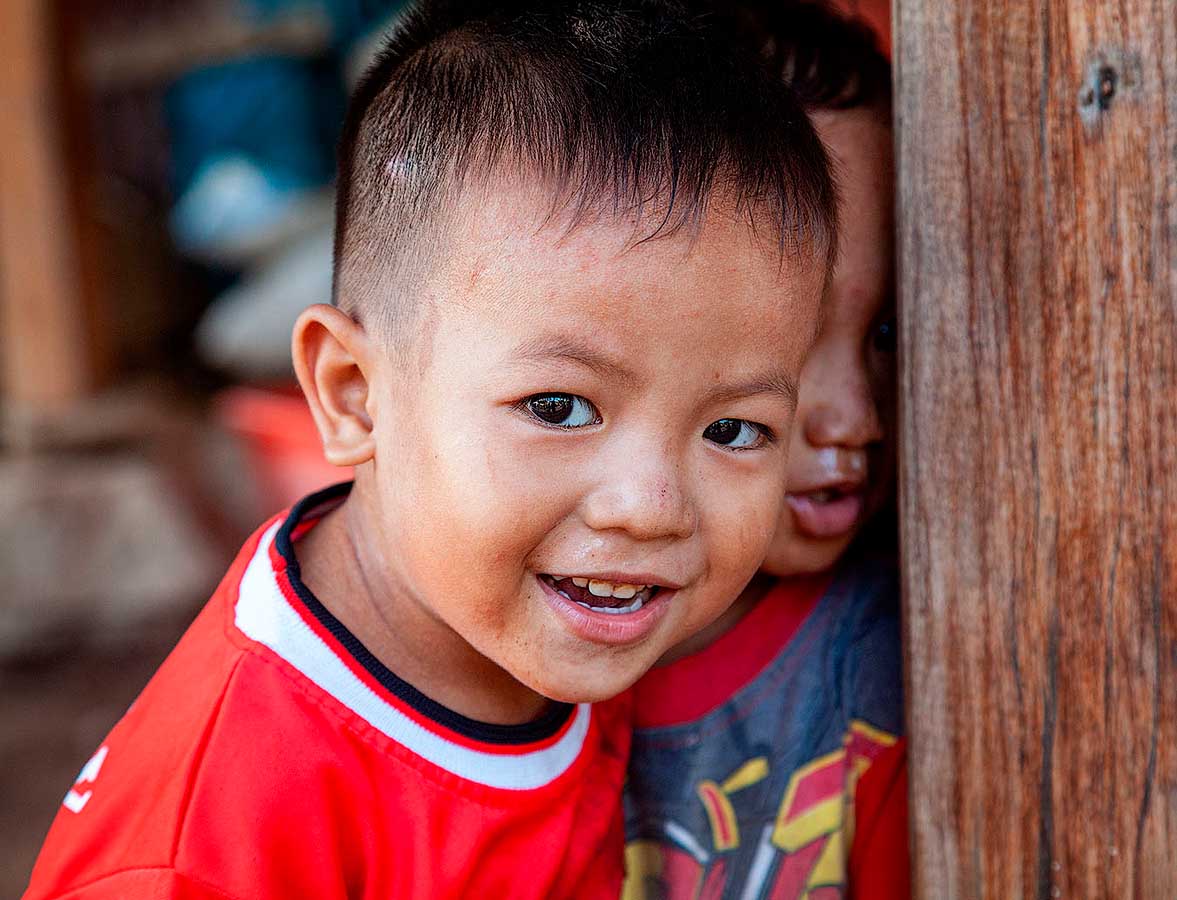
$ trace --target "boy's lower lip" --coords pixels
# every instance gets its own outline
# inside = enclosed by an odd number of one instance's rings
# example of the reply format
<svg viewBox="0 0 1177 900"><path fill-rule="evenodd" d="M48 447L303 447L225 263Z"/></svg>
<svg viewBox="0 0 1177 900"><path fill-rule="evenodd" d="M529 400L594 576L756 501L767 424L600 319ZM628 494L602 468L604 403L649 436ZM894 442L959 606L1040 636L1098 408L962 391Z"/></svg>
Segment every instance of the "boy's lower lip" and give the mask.
<svg viewBox="0 0 1177 900"><path fill-rule="evenodd" d="M540 584L545 600L569 630L576 636L584 640L599 644L612 645L624 645L638 642L650 634L669 609L671 595L674 591L663 589L658 591L635 612L623 614L612 614L593 611L561 595L543 578L537 575L535 580Z"/></svg>
<svg viewBox="0 0 1177 900"><path fill-rule="evenodd" d="M804 494L789 494L786 499L793 512L798 529L807 536L814 539L830 539L844 537L852 531L861 517L864 506L864 498L862 492L854 492L824 502Z"/></svg>

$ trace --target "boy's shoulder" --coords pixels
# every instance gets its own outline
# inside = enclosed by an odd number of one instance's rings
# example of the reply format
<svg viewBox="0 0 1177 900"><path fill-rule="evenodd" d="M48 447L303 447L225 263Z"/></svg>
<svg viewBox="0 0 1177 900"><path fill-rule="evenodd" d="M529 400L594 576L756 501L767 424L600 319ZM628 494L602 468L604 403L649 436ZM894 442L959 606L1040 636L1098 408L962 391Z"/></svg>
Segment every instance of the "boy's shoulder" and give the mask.
<svg viewBox="0 0 1177 900"><path fill-rule="evenodd" d="M64 802L39 858L27 897L124 897L345 897L350 876L383 896L441 896L466 878L500 877L521 859L505 854L479 864L479 844L501 840L487 822L512 829L523 855L539 853L548 827L580 817L601 836L610 833L608 798L619 794L628 742L626 701L574 708L532 747L490 747L437 726L376 682L297 595L276 544L285 522L277 517L250 538L214 595L161 668L83 770Z"/></svg>
<svg viewBox="0 0 1177 900"><path fill-rule="evenodd" d="M113 896L128 885L149 885L153 891L168 881L170 890L178 890L172 874L162 874L172 868L194 796L215 776L223 760L235 756L233 745L246 749L250 736L226 712L240 690L239 672L249 656L247 644L232 633L232 618L243 577L264 535L265 527L250 538L208 602L146 686L86 764L67 793L35 867L27 897L51 896L90 883L105 882L108 876L116 876L108 892ZM194 882L190 892L199 897L199 882Z"/></svg>

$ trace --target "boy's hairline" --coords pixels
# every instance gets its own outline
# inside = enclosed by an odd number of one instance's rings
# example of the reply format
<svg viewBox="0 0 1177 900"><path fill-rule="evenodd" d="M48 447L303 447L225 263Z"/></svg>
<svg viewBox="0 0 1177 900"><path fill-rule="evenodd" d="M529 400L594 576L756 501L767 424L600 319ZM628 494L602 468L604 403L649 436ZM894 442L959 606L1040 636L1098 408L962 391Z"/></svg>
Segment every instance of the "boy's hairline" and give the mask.
<svg viewBox="0 0 1177 900"><path fill-rule="evenodd" d="M413 315L382 299L402 297L413 307L411 293L447 247L449 225L436 200L456 214L466 201L467 179L488 181L476 171L485 150L496 164L526 168L527 147L496 140L495 133L471 132L468 146L435 160L423 154L421 170L406 166L406 177L420 176L429 198L412 205L417 219L382 219L361 209L352 197L374 196L367 180L352 181L353 173L395 169L394 160L375 156L379 163L361 162L358 154L380 144L385 100L405 73L434 56L451 59L456 47L464 52L484 25L466 22L454 30L439 32L435 43L401 45L407 52L397 60L394 44L362 80L340 144L341 198L337 216L336 273L332 288L332 303L366 319L407 319ZM773 169L744 169L746 158L729 156L711 169L713 180L673 182L674 165L667 181L639 190L632 189L642 180L638 168L628 172L626 156L604 163L613 167L611 176L597 176L574 165L559 172L564 181L550 189L552 219L568 213L565 234L608 215L626 223L637 212L630 248L668 237L696 234L713 206L722 206L727 188L737 200L733 205L766 249L773 246L783 267L791 257L808 257L825 266L827 282L838 251L838 200L832 180L809 179L809 186L797 178L818 162L802 136L797 155ZM384 285L374 303L363 284L375 278ZM762 177L745 179L746 171Z"/></svg>
<svg viewBox="0 0 1177 900"><path fill-rule="evenodd" d="M536 191L549 199L547 212L535 227L535 236L549 229L557 229L556 245L580 229L611 219L632 228L630 238L626 240L620 252L629 253L650 242L679 239L693 246L710 216L717 212L732 222L743 220L753 238L766 254L775 253L781 269L791 261L810 259L825 267L824 284L828 287L839 250L839 238L836 224L810 229L808 239L792 240L780 229L773 245L764 238L766 230L753 213L757 203L732 202L732 191L718 186L694 216L666 228L672 208L669 202L627 209L574 206L576 192L557 186ZM430 216L411 240L419 252L414 254L412 271L396 273L395 281L409 281L417 288L424 288L436 267L433 262L452 244L454 219L463 204L480 200L474 192L487 191L491 184L529 186L543 184L543 176L527 180L518 169L510 175L499 172L471 172L447 194L445 209ZM363 302L349 303L340 294L341 285L359 276L371 284L371 275L349 273L353 265L341 259L332 286L331 304L347 313L354 321L387 337L404 339L407 322L365 316L365 309L373 304ZM404 310L418 308L419 302L380 305ZM337 245L337 253L346 249L346 238ZM657 222L648 232L641 225ZM562 199L561 190L570 195ZM489 191L501 195L507 191Z"/></svg>

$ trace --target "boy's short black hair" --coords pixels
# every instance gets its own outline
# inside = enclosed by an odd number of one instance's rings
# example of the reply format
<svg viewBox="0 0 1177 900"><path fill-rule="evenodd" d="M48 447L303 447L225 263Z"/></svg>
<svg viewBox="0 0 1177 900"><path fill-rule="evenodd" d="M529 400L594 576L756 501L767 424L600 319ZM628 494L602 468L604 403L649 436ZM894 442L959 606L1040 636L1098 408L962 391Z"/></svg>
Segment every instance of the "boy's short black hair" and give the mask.
<svg viewBox="0 0 1177 900"><path fill-rule="evenodd" d="M753 49L761 55L768 67L790 86L808 110L842 110L867 107L889 108L891 96L891 69L889 61L880 49L874 30L862 19L843 14L821 0L737 0L714 0L714 12L728 19L752 44Z"/></svg>
<svg viewBox="0 0 1177 900"><path fill-rule="evenodd" d="M718 196L760 228L771 228L783 252L814 251L819 262L827 262L836 241L836 195L824 150L795 95L767 72L727 24L672 0L459 0L423 3L410 10L353 96L340 144L334 300L344 311L374 324L399 322L405 314L415 278L437 247L444 218L468 177L518 170L552 185L553 210L570 211L572 225L600 213L658 213L644 240L695 225Z"/></svg>

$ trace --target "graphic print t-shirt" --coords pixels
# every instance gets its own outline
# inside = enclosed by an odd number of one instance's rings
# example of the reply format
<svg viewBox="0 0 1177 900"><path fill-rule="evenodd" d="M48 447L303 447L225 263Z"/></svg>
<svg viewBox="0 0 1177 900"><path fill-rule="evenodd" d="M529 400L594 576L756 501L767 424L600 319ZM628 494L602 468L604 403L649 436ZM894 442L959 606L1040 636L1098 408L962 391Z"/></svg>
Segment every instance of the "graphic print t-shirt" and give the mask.
<svg viewBox="0 0 1177 900"><path fill-rule="evenodd" d="M636 721L626 798L627 864L624 900L652 898L779 900L901 897L907 895L906 777L902 722L901 668L895 571L890 561L852 558L832 577L782 580L731 630L701 652L652 671L634 688Z"/></svg>

